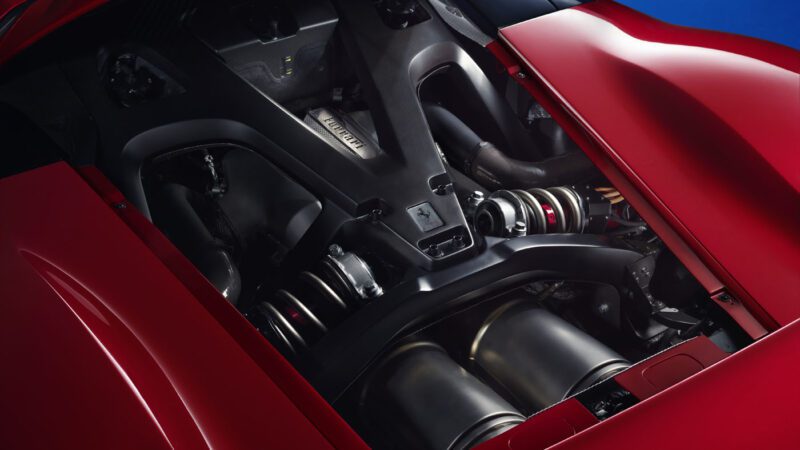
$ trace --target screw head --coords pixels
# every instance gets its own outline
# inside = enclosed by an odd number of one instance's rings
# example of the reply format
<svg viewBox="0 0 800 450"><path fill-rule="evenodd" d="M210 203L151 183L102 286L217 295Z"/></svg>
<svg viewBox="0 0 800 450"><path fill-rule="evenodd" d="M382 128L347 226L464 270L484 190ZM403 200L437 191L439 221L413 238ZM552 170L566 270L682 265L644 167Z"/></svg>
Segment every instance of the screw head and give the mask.
<svg viewBox="0 0 800 450"><path fill-rule="evenodd" d="M443 255L442 251L437 244L433 243L435 244L430 244L426 251L427 254L434 257L438 257Z"/></svg>
<svg viewBox="0 0 800 450"><path fill-rule="evenodd" d="M512 230L512 235L515 236L523 236L527 233L527 228L525 223L521 221L516 221Z"/></svg>
<svg viewBox="0 0 800 450"><path fill-rule="evenodd" d="M335 258L341 257L344 253L343 249L338 245L336 244L331 244L328 249L329 255Z"/></svg>
<svg viewBox="0 0 800 450"><path fill-rule="evenodd" d="M471 207L475 207L484 201L485 197L484 193L480 191L474 191L468 196L467 200L467 204L471 206Z"/></svg>

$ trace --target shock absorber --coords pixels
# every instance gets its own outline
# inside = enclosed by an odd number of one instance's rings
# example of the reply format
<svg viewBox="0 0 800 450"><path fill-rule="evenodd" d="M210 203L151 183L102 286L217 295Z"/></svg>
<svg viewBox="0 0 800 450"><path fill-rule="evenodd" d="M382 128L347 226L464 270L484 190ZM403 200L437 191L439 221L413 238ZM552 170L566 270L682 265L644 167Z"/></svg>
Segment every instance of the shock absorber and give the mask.
<svg viewBox="0 0 800 450"><path fill-rule="evenodd" d="M330 245L327 255L320 261L316 270L300 272L290 287L279 289L267 300L260 303L256 309L261 319L257 327L274 343L283 349L285 354L295 354L302 351L326 334L329 328L342 320L354 309L366 302L383 295L383 290L377 282L369 265L360 257L354 253L344 251L339 245Z"/></svg>
<svg viewBox="0 0 800 450"><path fill-rule="evenodd" d="M612 213L612 204L622 197L617 193L595 189L589 186L559 186L544 189L540 188L495 191L475 206L472 218L475 229L482 235L508 237L550 233L599 233L603 232ZM474 197L481 197L475 193Z"/></svg>

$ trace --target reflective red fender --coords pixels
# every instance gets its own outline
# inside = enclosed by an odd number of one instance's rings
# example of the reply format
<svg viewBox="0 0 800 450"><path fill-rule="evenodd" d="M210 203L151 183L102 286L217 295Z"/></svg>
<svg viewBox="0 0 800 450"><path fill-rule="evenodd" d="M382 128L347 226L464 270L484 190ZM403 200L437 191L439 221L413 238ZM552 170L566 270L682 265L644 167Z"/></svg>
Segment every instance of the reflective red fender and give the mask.
<svg viewBox="0 0 800 450"><path fill-rule="evenodd" d="M712 294L727 288L762 324L774 329L800 317L800 242L796 237L800 222L800 55L790 48L751 38L673 26L653 19L611 1L599 0L501 29L502 44L491 47L509 69L551 112Z"/></svg>

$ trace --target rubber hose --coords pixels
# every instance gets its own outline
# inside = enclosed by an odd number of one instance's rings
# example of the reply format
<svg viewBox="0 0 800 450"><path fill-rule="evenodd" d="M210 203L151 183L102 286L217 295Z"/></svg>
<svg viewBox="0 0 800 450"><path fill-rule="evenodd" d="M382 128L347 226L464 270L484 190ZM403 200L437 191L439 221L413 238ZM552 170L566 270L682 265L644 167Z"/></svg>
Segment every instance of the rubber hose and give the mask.
<svg viewBox="0 0 800 450"><path fill-rule="evenodd" d="M235 305L242 290L242 283L240 273L231 256L216 240L201 219L193 203L199 195L187 187L179 184L172 183L162 186L151 205L155 224L161 229L178 249L182 252L228 301Z"/></svg>
<svg viewBox="0 0 800 450"><path fill-rule="evenodd" d="M579 183L596 175L596 169L590 160L581 152L577 151L535 162L524 161L510 158L492 144L483 140L462 121L451 112L441 106L426 102L423 107L433 136L442 147L447 157L459 165L461 169L487 188L494 189L525 189Z"/></svg>

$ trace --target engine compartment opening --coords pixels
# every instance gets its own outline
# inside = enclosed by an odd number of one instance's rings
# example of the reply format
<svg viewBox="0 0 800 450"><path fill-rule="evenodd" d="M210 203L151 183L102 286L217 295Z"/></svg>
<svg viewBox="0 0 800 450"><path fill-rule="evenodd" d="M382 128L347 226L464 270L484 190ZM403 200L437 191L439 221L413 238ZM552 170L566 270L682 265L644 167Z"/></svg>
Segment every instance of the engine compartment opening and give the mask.
<svg viewBox="0 0 800 450"><path fill-rule="evenodd" d="M639 214L539 103L502 71L487 49L465 39L438 13L442 1L347 1L307 0L298 2L190 2L159 19L146 15L147 8L126 3L93 18L96 35L65 53L64 61L34 77L8 81L0 90L0 102L19 105L55 101L54 90L63 109L43 108L31 118L47 125L58 143L92 142L93 155L78 162L97 165L264 337L264 345L274 345L373 448L471 448L568 399L576 399L600 421L640 401L620 380L619 375L657 355L697 339L707 340L724 353L733 353L753 341L718 304ZM136 35L117 27L132 10L140 13Z"/></svg>

